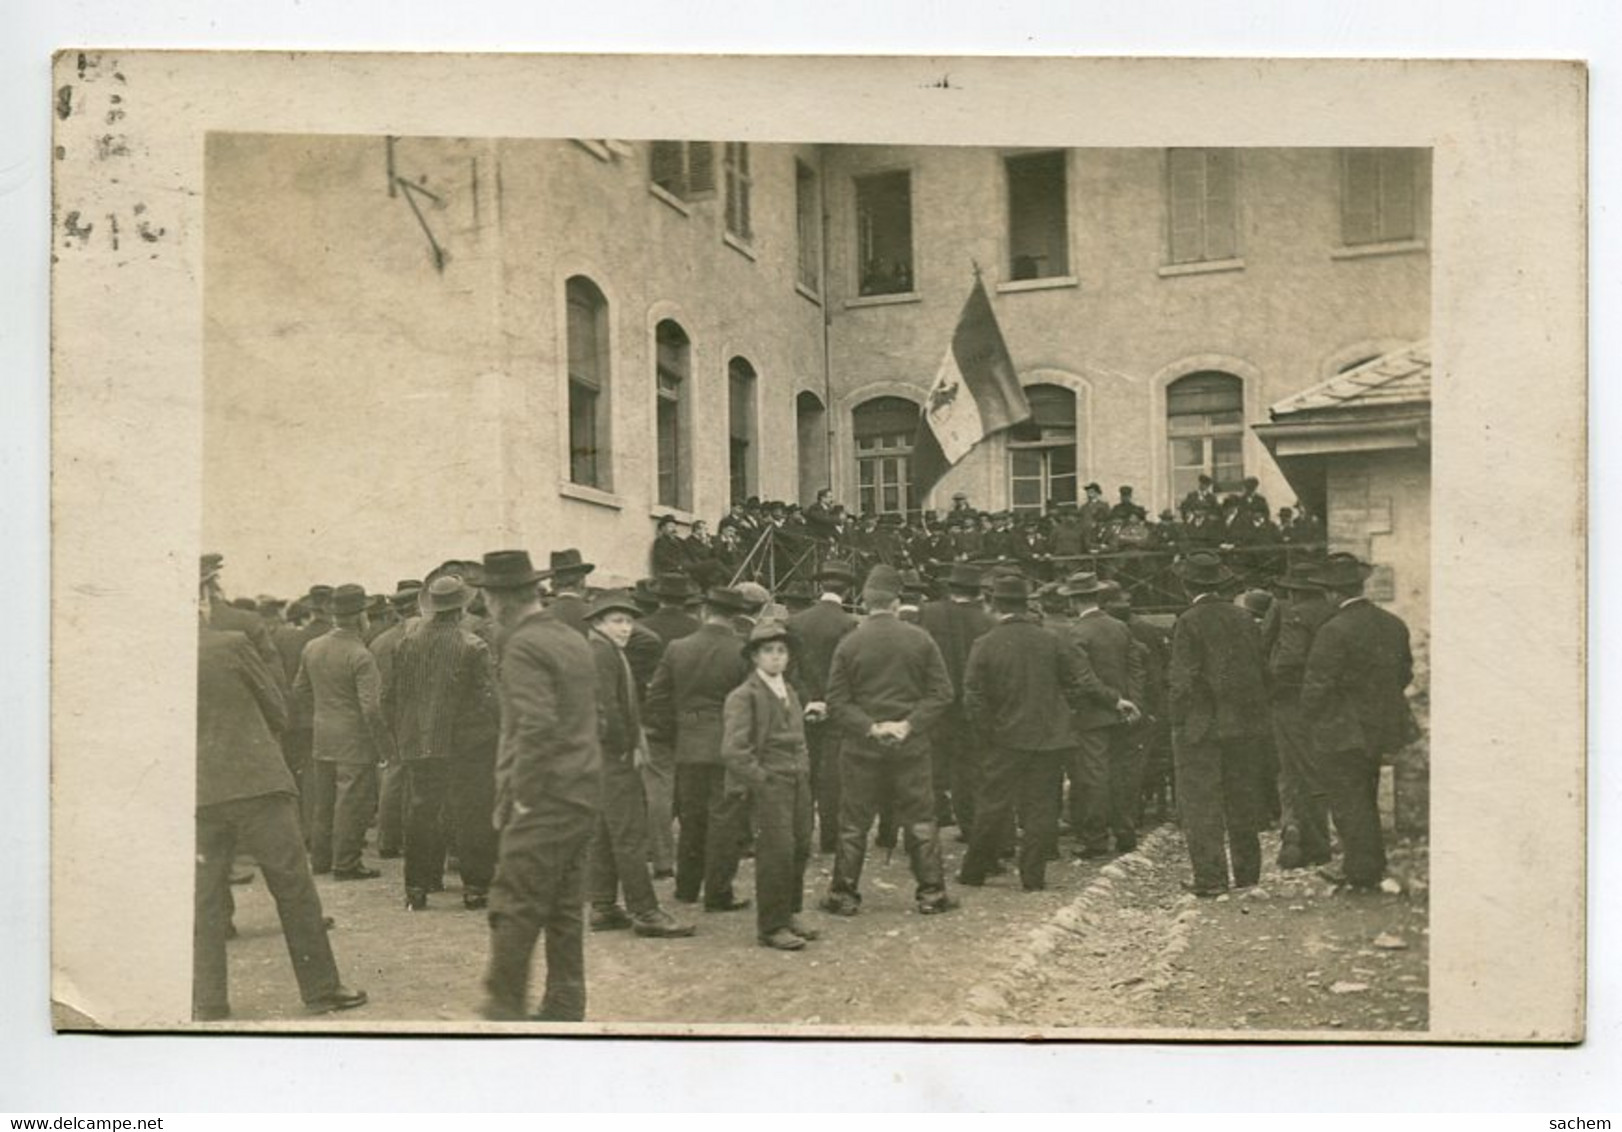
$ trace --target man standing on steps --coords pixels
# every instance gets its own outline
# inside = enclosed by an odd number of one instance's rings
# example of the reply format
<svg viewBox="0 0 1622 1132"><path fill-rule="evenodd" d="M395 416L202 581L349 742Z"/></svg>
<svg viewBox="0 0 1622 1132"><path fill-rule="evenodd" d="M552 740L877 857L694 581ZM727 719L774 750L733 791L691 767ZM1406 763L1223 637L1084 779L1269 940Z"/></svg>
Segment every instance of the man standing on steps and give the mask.
<svg viewBox="0 0 1622 1132"><path fill-rule="evenodd" d="M1094 674L1080 650L1065 636L1045 630L1029 609L1029 585L1022 577L997 577L991 590L997 625L974 642L965 670L965 712L985 750L980 815L958 878L964 885L981 886L997 863L1003 827L1011 811L1017 811L1023 835L1018 859L1023 890L1032 892L1044 889L1046 863L1055 850L1062 769L1076 742L1070 716L1057 705L1065 702L1079 715L1089 703L1114 711L1124 702Z"/></svg>
<svg viewBox="0 0 1622 1132"><path fill-rule="evenodd" d="M1222 596L1235 577L1214 552L1194 552L1177 567L1192 603L1178 618L1173 631L1169 676L1169 704L1172 716L1178 808L1192 864L1193 881L1184 885L1198 896L1215 896L1230 888L1230 869L1234 887L1251 887L1259 880L1261 861L1259 835L1261 802L1258 789L1257 746L1269 723L1260 635L1253 616Z"/></svg>
<svg viewBox="0 0 1622 1132"><path fill-rule="evenodd" d="M923 915L952 911L959 905L946 891L931 775L930 732L953 699L953 688L940 652L926 631L898 619L901 577L893 567L878 565L870 571L862 593L869 617L841 641L834 653L829 684L829 713L843 732L840 759L842 796L840 837L831 888L821 907L838 915L855 915L860 907L859 884L872 822L887 796L904 836L916 884L916 909Z"/></svg>
<svg viewBox="0 0 1622 1132"><path fill-rule="evenodd" d="M1275 607L1275 633L1269 656L1270 687L1275 745L1279 756L1282 815L1282 836L1278 865L1284 870L1329 864L1331 857L1328 793L1314 756L1300 707L1301 687L1316 631L1337 612L1316 577L1319 563L1301 562L1292 565L1283 576L1275 580L1274 587L1288 596Z"/></svg>
<svg viewBox="0 0 1622 1132"><path fill-rule="evenodd" d="M1404 693L1413 676L1409 630L1401 619L1373 604L1362 592L1372 568L1349 554L1332 554L1315 575L1335 609L1314 637L1302 682L1300 711L1313 746L1314 760L1326 780L1331 811L1344 848L1343 872L1320 870L1326 878L1358 890L1377 888L1385 875L1385 858L1378 802L1381 759L1416 739L1419 733Z"/></svg>
<svg viewBox="0 0 1622 1132"><path fill-rule="evenodd" d="M528 551L487 552L477 579L504 639L497 674L501 729L497 759L495 820L500 832L498 867L490 895L491 945L483 1017L503 1022L526 1018L533 952L539 933L545 930L546 990L535 1020L583 1021L586 1004L583 940L584 870L602 793L595 664L584 636L540 606L537 584L546 574L533 569Z"/></svg>

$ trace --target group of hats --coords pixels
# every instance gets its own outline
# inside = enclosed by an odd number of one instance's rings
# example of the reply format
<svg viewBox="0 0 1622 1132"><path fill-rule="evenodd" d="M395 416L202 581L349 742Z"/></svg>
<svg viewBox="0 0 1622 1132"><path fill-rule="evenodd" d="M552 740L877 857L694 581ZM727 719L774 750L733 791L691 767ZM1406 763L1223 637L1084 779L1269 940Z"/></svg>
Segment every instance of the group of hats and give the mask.
<svg viewBox="0 0 1622 1132"><path fill-rule="evenodd" d="M1367 580L1375 568L1349 553L1336 552L1319 561L1308 560L1291 563L1285 574L1274 580L1274 585L1284 589L1313 590L1328 588L1335 589L1357 585Z"/></svg>

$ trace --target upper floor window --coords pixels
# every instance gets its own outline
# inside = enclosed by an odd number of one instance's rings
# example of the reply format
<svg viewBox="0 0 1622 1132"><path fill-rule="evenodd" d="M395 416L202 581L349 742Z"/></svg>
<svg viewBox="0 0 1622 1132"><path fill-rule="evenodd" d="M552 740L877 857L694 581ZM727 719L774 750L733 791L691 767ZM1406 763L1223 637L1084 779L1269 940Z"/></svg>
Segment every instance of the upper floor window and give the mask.
<svg viewBox="0 0 1622 1132"><path fill-rule="evenodd" d="M1067 276L1070 270L1068 248L1066 154L1062 151L1017 155L1004 158L1008 189L1009 279L1020 280Z"/></svg>
<svg viewBox="0 0 1622 1132"><path fill-rule="evenodd" d="M1347 246L1413 240L1418 236L1417 199L1417 162L1415 149L1343 149L1341 157L1341 216L1342 242Z"/></svg>
<svg viewBox="0 0 1622 1132"><path fill-rule="evenodd" d="M655 141L651 144L650 179L652 183L679 200L687 201L715 191L715 175L713 145L708 142Z"/></svg>
<svg viewBox="0 0 1622 1132"><path fill-rule="evenodd" d="M1232 259L1238 255L1237 226L1237 185L1236 152L1230 149L1204 148L1176 148L1166 150L1169 263L1175 264Z"/></svg>
<svg viewBox="0 0 1622 1132"><path fill-rule="evenodd" d="M796 161L796 207L798 250L798 283L813 293L820 293L821 211L816 173L803 162Z"/></svg>
<svg viewBox="0 0 1622 1132"><path fill-rule="evenodd" d="M741 503L756 493L757 476L756 427L756 373L751 364L743 357L734 357L728 366L729 388L729 472L730 498L733 503Z"/></svg>
<svg viewBox="0 0 1622 1132"><path fill-rule="evenodd" d="M752 181L748 143L729 142L725 144L724 165L726 192L726 231L745 243L752 241L751 199Z"/></svg>
<svg viewBox="0 0 1622 1132"><path fill-rule="evenodd" d="M863 296L910 293L914 288L910 172L902 170L856 177L855 183L858 248L859 294Z"/></svg>
<svg viewBox="0 0 1622 1132"><path fill-rule="evenodd" d="M689 440L691 351L689 337L678 323L668 319L660 322L656 329L656 443L657 501L661 505L682 510L691 510L691 456Z"/></svg>
<svg viewBox="0 0 1622 1132"><path fill-rule="evenodd" d="M605 490L611 489L611 467L609 459L609 418L610 357L607 301L593 281L583 276L573 276L566 281L569 456L569 480L574 483Z"/></svg>

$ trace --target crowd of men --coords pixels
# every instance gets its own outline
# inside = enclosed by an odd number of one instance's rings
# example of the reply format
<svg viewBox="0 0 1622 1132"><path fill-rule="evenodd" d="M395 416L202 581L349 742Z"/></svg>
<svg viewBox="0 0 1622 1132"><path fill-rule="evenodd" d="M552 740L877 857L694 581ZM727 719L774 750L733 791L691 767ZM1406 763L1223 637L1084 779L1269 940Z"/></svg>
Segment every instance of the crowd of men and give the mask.
<svg viewBox="0 0 1622 1132"><path fill-rule="evenodd" d="M1345 554L1298 559L1266 589L1240 592L1220 550L1189 549L1177 563L1189 604L1170 630L1134 612L1122 587L1083 570L1053 580L1013 555L985 568L963 558L943 564L940 595L927 601L895 564L828 554L815 569L815 589L772 594L756 583L698 585L691 569L662 569L630 590L595 591L579 551L555 550L543 570L522 549L444 563L381 599L357 585L314 586L296 602L225 598L219 554L201 560L195 1017L229 1017L225 956L238 854L258 865L275 899L306 1008L324 1013L367 1001L340 982L312 875L367 882L381 875L362 856L372 824L381 856L404 856L403 911L422 911L455 867L464 907L489 916L485 1018L575 1021L586 1015L583 931L625 930L653 940L694 935L695 924L662 906L655 881L672 880L674 902L726 914L754 906L761 945L798 952L819 935L802 915L806 864L816 848L833 855L832 881L817 906L829 915L858 915L869 846L902 844L914 876L913 908L922 916L952 912L940 831L954 825L967 848L955 882L973 888L1012 871L1025 891L1041 890L1066 834L1082 859L1133 851L1150 806L1165 808L1170 785L1192 864L1188 890L1207 897L1258 882L1261 829L1280 823L1282 868L1321 867L1349 892L1378 887L1385 872L1377 794L1380 761L1416 736L1404 691L1412 676L1407 627L1361 595L1370 567ZM529 1000L533 952L544 937L547 981L537 1010ZM754 893L736 890L740 857L754 855ZM1343 854L1331 869L1331 817Z"/></svg>
<svg viewBox="0 0 1622 1132"><path fill-rule="evenodd" d="M1098 483L1086 484L1082 501L1041 508L987 512L974 507L965 493L955 493L949 510L851 514L824 488L809 506L751 498L733 505L711 533L707 522L695 521L684 535L674 517L660 520L651 553L651 573L685 573L702 586L716 585L747 570L763 552L762 537L770 531L777 576L813 546L865 568L877 563L934 575L953 562L1020 561L1040 581L1062 579L1065 560L1090 554L1143 551L1243 550L1322 545L1325 535L1321 521L1299 503L1272 513L1255 477L1246 478L1237 490L1220 495L1213 477L1204 474L1175 510L1167 508L1154 517L1136 500L1131 485L1119 486L1117 501L1110 504Z"/></svg>

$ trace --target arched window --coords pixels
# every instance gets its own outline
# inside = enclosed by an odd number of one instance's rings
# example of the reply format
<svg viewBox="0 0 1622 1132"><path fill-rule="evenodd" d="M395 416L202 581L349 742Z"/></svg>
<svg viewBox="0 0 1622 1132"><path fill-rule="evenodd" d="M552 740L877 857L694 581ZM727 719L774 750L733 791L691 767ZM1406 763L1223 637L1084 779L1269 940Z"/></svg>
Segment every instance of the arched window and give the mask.
<svg viewBox="0 0 1622 1132"><path fill-rule="evenodd" d="M1212 476L1218 492L1239 491L1243 478L1243 382L1238 376L1218 371L1199 371L1177 379L1167 389L1167 430L1173 501L1197 490L1200 474Z"/></svg>
<svg viewBox="0 0 1622 1132"><path fill-rule="evenodd" d="M756 373L750 363L742 357L734 357L729 364L729 464L731 501L740 504L758 491L756 428Z"/></svg>
<svg viewBox="0 0 1622 1132"><path fill-rule="evenodd" d="M1039 515L1061 503L1076 503L1079 459L1077 396L1071 389L1055 384L1034 384L1025 388L1035 422L1041 429L1040 438L1032 441L1010 441L1010 498L1013 511Z"/></svg>
<svg viewBox="0 0 1622 1132"><path fill-rule="evenodd" d="M658 504L682 510L691 509L691 457L689 441L691 346L686 332L674 320L662 320L656 327L656 425Z"/></svg>
<svg viewBox="0 0 1622 1132"><path fill-rule="evenodd" d="M865 401L853 410L853 432L857 464L858 506L860 513L904 513L912 509L910 460L913 440L920 418L920 407L915 403L902 397L886 396Z"/></svg>
<svg viewBox="0 0 1622 1132"><path fill-rule="evenodd" d="M597 286L585 276L573 276L566 281L569 450L569 481L602 490L611 490L609 404L611 376L607 301Z"/></svg>
<svg viewBox="0 0 1622 1132"><path fill-rule="evenodd" d="M815 501L816 493L829 485L826 413L823 403L813 392L803 391L797 394L795 404L798 465L799 498L802 505L809 505Z"/></svg>

